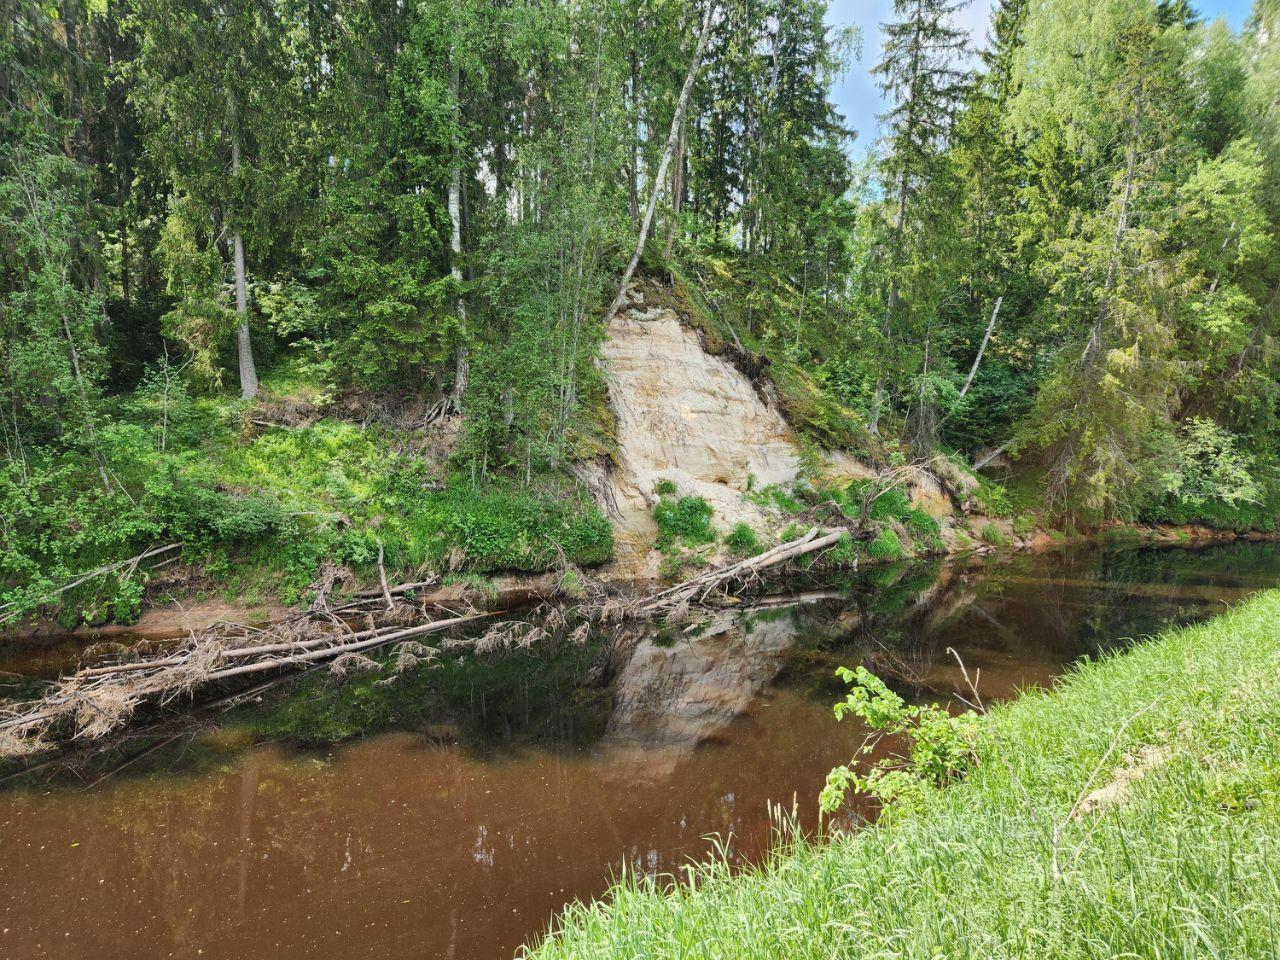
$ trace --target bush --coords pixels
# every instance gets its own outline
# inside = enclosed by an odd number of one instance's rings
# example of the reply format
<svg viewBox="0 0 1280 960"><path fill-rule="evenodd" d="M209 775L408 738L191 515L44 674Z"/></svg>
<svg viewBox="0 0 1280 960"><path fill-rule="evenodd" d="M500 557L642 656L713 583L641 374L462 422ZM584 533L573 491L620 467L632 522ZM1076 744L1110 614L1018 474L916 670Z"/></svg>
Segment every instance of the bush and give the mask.
<svg viewBox="0 0 1280 960"><path fill-rule="evenodd" d="M865 761L859 756L854 764L837 766L829 774L820 795L820 806L825 813L835 813L843 804L849 790L877 798L885 807L885 816L917 809L928 794L959 778L971 768L976 758L974 746L978 728L978 714L970 711L955 717L939 705L910 706L864 666L853 670L841 667L836 672L852 690L833 708L838 721L848 714L858 717L872 732L867 739L889 736L901 738L907 745L906 752L875 761L864 775Z"/></svg>
<svg viewBox="0 0 1280 960"><path fill-rule="evenodd" d="M868 544L867 553L873 558L882 560L899 559L905 556L905 551L898 535L894 530L886 527L879 532L875 539Z"/></svg>
<svg viewBox="0 0 1280 960"><path fill-rule="evenodd" d="M805 508L805 502L793 491L789 491L780 485L772 484L756 490L750 482L744 498L759 506L776 508L785 514L795 514L803 512Z"/></svg>
<svg viewBox="0 0 1280 960"><path fill-rule="evenodd" d="M753 556L761 552L765 546L762 540L749 525L744 522L739 522L725 538L725 545L734 556L743 557Z"/></svg>
<svg viewBox="0 0 1280 960"><path fill-rule="evenodd" d="M412 522L427 542L431 561L451 568L479 572L506 570L537 572L556 565L562 549L568 560L581 565L599 564L611 558L613 547L612 527L596 506L585 502L543 499L526 492L499 487L471 488L459 484L429 497Z"/></svg>
<svg viewBox="0 0 1280 960"><path fill-rule="evenodd" d="M716 534L711 522L714 510L704 498L696 496L686 496L676 500L670 497L662 497L654 509L654 517L659 529L656 547L664 551L672 549L682 544L690 547L715 542Z"/></svg>
<svg viewBox="0 0 1280 960"><path fill-rule="evenodd" d="M1031 516L1024 514L1019 516L1014 520L1013 530L1016 535L1024 538L1029 536L1034 533L1036 526L1035 519Z"/></svg>
<svg viewBox="0 0 1280 960"><path fill-rule="evenodd" d="M993 523L989 523L982 528L980 532L980 536L983 542L989 545L999 547L1008 545L1009 541L1007 537L1000 528Z"/></svg>
<svg viewBox="0 0 1280 960"><path fill-rule="evenodd" d="M1003 485L984 478L979 478L979 485L974 495L982 513L988 516L1004 518L1012 517L1016 511L1011 497L1007 489Z"/></svg>

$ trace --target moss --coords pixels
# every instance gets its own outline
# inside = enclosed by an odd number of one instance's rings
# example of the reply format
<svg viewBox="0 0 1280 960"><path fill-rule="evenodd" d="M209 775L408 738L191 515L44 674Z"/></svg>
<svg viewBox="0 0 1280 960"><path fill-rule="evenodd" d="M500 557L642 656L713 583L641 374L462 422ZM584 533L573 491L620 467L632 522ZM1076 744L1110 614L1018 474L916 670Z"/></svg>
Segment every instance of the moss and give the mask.
<svg viewBox="0 0 1280 960"><path fill-rule="evenodd" d="M884 527L867 546L868 555L879 560L885 560L900 559L905 556L906 552L897 533L890 528Z"/></svg>
<svg viewBox="0 0 1280 960"><path fill-rule="evenodd" d="M828 448L872 452L878 445L857 413L844 405L827 393L799 366L789 361L776 361L769 366L768 374L776 389L779 402L790 423Z"/></svg>

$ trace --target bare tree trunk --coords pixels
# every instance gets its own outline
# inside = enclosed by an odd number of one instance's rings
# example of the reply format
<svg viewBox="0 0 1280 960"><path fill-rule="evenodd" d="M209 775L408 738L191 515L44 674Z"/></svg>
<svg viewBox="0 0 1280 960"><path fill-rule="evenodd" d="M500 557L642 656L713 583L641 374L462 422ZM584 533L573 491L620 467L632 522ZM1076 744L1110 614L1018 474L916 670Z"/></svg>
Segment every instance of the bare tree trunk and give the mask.
<svg viewBox="0 0 1280 960"><path fill-rule="evenodd" d="M243 238L238 226L232 237L236 314L240 321L237 334L237 348L241 394L244 399L255 399L259 390L259 382L252 350L247 307L247 288ZM238 132L233 132L232 147L232 169L233 177L239 172L241 158ZM232 104L233 124L235 115L234 100Z"/></svg>
<svg viewBox="0 0 1280 960"><path fill-rule="evenodd" d="M676 234L679 227L679 217L682 207L684 188L684 168L687 138L686 133L687 121L682 121L678 135L677 146L671 177L672 184L671 193L671 214L664 254L665 258L669 260L673 253Z"/></svg>
<svg viewBox="0 0 1280 960"><path fill-rule="evenodd" d="M659 167L653 179L649 198L641 225L636 247L621 280L618 292L604 316L604 325L608 325L621 307L625 299L627 289L641 258L652 224L657 204L661 195L675 148L676 139L685 114L694 83L708 40L717 0L709 0L694 53L687 73L665 145Z"/></svg>
<svg viewBox="0 0 1280 960"><path fill-rule="evenodd" d="M974 361L959 396L964 397L967 393L973 381L979 367L993 330L1002 304L1003 297L999 296L996 302L989 322Z"/></svg>
<svg viewBox="0 0 1280 960"><path fill-rule="evenodd" d="M452 407L461 413L463 399L469 384L469 358L466 343L466 306L460 287L463 281L461 266L462 238L461 187L462 183L461 150L455 133L453 165L448 192L448 207L451 223L451 273L454 280L460 286L456 304L456 310L461 332L455 355L455 373L452 397ZM459 98L460 90L460 72L455 61L452 78L453 95L459 122L461 110Z"/></svg>

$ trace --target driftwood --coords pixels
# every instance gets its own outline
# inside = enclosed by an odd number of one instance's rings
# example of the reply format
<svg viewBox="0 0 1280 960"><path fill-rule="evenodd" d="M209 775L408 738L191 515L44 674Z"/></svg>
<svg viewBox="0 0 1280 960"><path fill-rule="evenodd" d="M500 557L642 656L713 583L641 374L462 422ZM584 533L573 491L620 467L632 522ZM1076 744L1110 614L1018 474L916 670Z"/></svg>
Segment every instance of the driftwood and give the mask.
<svg viewBox="0 0 1280 960"><path fill-rule="evenodd" d="M690 602L705 600L714 590L757 577L765 570L776 567L803 556L832 547L846 534L845 530L813 527L799 539L784 543L744 560L709 570L677 585L655 593L639 603L636 608L641 614L652 615L670 611Z"/></svg>
<svg viewBox="0 0 1280 960"><path fill-rule="evenodd" d="M0 707L0 759L21 757L42 750L59 738L97 739L124 727L143 703L163 704L211 685L272 672L282 673L329 663L335 672L369 666L368 652L396 646L396 670L434 659L441 651L463 646L481 653L517 644L523 648L568 626L564 612L554 608L541 624L496 623L479 639L449 640L435 649L417 642L424 637L493 620L503 611L557 596L561 576L549 574L512 583L483 601L488 610L468 609L462 588L443 588L413 601L393 599L430 584L392 585L380 579L379 588L342 606L324 605L298 612L263 629L227 623L217 624L173 647L125 650L129 659L86 666L58 680L40 700ZM773 568L832 547L849 531L815 526L798 539L772 547L755 556L706 571L686 581L632 602L600 596L580 608L586 619L568 634L576 643L584 640L590 623L668 615L693 603L705 602L714 594L732 594ZM361 609L360 604L371 602L380 608L391 602L391 609ZM443 610L447 616L425 619L429 610ZM464 606L464 612L451 611L448 604Z"/></svg>
<svg viewBox="0 0 1280 960"><path fill-rule="evenodd" d="M335 671L369 665L367 654L380 648L397 647L393 664L398 671L435 658L441 651L418 642L424 637L492 620L504 611L555 596L560 578L554 574L517 580L475 600L486 609L478 609L469 602L467 590L461 585L443 588L413 601L402 600L391 609L363 610L350 604L299 611L262 629L229 623L217 623L175 645L128 649L123 653L131 659L89 665L56 681L41 700L0 705L0 759L11 759L37 753L59 738L96 739L122 728L143 703L163 704L207 686L271 672L283 673L330 663ZM474 646L480 653L517 637L510 625L500 625L503 636L490 643L487 639L446 641L445 648ZM390 597L400 596L422 584L395 587L381 584L373 599L381 609ZM433 609L446 613L431 618Z"/></svg>

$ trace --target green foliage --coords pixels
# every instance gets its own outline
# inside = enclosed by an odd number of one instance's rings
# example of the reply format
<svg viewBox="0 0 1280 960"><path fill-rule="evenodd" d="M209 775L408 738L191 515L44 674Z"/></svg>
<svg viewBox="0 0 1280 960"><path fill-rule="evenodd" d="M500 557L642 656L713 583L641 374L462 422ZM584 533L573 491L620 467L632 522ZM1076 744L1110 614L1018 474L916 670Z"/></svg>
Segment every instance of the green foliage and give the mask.
<svg viewBox="0 0 1280 960"><path fill-rule="evenodd" d="M746 522L739 522L726 536L724 540L725 545L734 556L747 557L758 554L765 548L765 544L754 530Z"/></svg>
<svg viewBox="0 0 1280 960"><path fill-rule="evenodd" d="M879 531L875 538L867 546L867 553L870 557L880 560L896 560L905 556L905 550L898 535L893 529L886 527Z"/></svg>
<svg viewBox="0 0 1280 960"><path fill-rule="evenodd" d="M985 478L979 478L979 486L973 495L982 513L988 516L1006 518L1014 516L1016 512L1016 507L1009 492L1003 485Z"/></svg>
<svg viewBox="0 0 1280 960"><path fill-rule="evenodd" d="M982 541L990 546L1001 547L1009 545L1009 540L1000 527L993 523L988 523L981 528L979 535Z"/></svg>
<svg viewBox="0 0 1280 960"><path fill-rule="evenodd" d="M683 883L640 875L623 879L598 903L571 906L554 933L531 953L538 960L611 960L628 957L674 960L694 950L772 960L823 960L862 950L919 958L981 955L1002 960L1039 956L1078 960L1099 956L1188 956L1202 954L1208 942L1225 956L1267 956L1280 913L1273 889L1280 843L1275 732L1280 721L1274 625L1280 617L1280 595L1270 592L1205 625L1172 632L1121 655L1084 663L1048 691L1030 692L976 720L972 747L978 761L946 789L926 788L916 810L864 829L832 831L816 841L789 832L765 861L750 868L718 858L693 868ZM1126 783L1121 802L1084 812L1081 798L1114 781Z"/></svg>
<svg viewBox="0 0 1280 960"><path fill-rule="evenodd" d="M749 501L759 506L776 508L784 514L796 514L801 513L807 508L804 500L793 490L789 490L778 484L771 484L759 489L754 489L749 483L748 492L743 496Z"/></svg>
<svg viewBox="0 0 1280 960"><path fill-rule="evenodd" d="M702 497L689 495L676 499L670 496L662 497L654 508L654 517L659 531L655 547L662 551L676 550L681 546L695 547L714 542L717 535L711 521L714 511L710 504Z"/></svg>
<svg viewBox="0 0 1280 960"><path fill-rule="evenodd" d="M1034 517L1026 514L1022 514L1016 517L1013 526L1013 533L1019 537L1026 538L1035 532L1036 526L1036 521Z"/></svg>
<svg viewBox="0 0 1280 960"><path fill-rule="evenodd" d="M860 750L854 764L837 766L830 773L818 799L823 812L834 813L843 805L850 791L876 798L895 816L923 809L929 795L967 773L975 761L974 743L977 731L977 715L971 711L955 716L938 705L910 706L864 666L853 670L839 668L836 673L851 689L844 700L834 706L837 721L851 715L857 717L873 734ZM899 755L877 761L864 768L860 759L872 754L881 737L894 737L906 743Z"/></svg>

